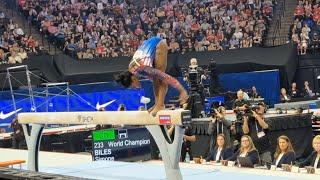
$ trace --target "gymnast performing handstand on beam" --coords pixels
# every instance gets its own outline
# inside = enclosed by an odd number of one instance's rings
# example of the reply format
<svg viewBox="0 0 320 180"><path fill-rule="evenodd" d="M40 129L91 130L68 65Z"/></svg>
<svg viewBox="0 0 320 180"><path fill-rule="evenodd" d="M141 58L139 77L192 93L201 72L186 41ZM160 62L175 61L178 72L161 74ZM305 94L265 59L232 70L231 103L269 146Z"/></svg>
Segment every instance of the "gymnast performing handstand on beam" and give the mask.
<svg viewBox="0 0 320 180"><path fill-rule="evenodd" d="M153 81L153 85L155 98L155 105L148 110L152 115L156 115L157 112L164 109L164 102L166 94L167 94L168 86L169 85L175 88L180 93L179 97L180 105L186 104L188 100L188 95L186 91L182 85L173 77L165 73L167 65L167 55L168 49L166 41L158 37L153 37L143 42L143 43L135 53L129 65L128 70L121 73L115 76L115 81L123 86L127 88L141 88L139 78L146 78Z"/></svg>

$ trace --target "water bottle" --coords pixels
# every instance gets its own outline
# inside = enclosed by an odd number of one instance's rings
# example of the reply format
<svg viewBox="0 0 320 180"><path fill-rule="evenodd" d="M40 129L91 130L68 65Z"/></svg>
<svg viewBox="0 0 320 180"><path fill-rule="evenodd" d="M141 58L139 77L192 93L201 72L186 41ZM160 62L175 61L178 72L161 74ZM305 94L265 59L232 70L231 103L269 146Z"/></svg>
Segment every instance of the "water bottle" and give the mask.
<svg viewBox="0 0 320 180"><path fill-rule="evenodd" d="M186 163L190 163L190 156L188 150L186 153L185 161Z"/></svg>

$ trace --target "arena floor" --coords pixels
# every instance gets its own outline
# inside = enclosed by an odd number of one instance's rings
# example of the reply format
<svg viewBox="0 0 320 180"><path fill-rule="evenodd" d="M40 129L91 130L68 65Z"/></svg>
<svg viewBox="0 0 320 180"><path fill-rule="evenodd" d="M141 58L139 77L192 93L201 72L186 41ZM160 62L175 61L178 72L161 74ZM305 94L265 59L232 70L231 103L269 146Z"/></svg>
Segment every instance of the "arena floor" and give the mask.
<svg viewBox="0 0 320 180"><path fill-rule="evenodd" d="M125 179L138 180L158 180L165 179L165 173L163 165L161 161L153 161L132 163L122 162L113 162L101 161L91 162L91 154L73 154L46 152L40 152L40 162L39 168L41 172L45 172L94 179L123 180ZM268 180L272 177L272 180L278 180L295 179L304 180L302 179L311 180L320 179L320 175L316 174L293 173L278 171L271 171L258 169L254 169L230 167L207 165L193 164L181 163L180 165L182 173L184 179L188 180L201 179L222 179L226 180L230 179L245 180L251 179ZM17 159L27 159L27 150L0 149L1 161ZM21 167L26 170L26 163Z"/></svg>

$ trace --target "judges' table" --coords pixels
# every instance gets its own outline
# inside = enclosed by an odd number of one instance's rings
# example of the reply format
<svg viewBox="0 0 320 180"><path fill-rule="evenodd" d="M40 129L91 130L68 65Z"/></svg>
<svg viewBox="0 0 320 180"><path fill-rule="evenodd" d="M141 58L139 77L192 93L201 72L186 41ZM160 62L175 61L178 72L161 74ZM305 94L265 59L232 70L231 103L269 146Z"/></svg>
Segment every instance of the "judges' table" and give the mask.
<svg viewBox="0 0 320 180"><path fill-rule="evenodd" d="M313 136L311 114L306 114L284 115L270 115L266 116L266 121L269 125L269 137L271 142L271 146L269 150L273 153L275 150L277 142L277 138L281 135L287 135L291 139L297 158L306 157L312 150L311 144ZM209 147L210 136L208 134L208 127L211 120L207 118L205 119L199 119L193 120L192 132L197 136L197 141L193 143L191 148L194 156L202 156L207 154Z"/></svg>
<svg viewBox="0 0 320 180"><path fill-rule="evenodd" d="M299 109L297 108L309 109L311 105L312 107L313 105L313 109L318 108L320 108L320 100L308 100L306 101L291 102L285 103L279 103L274 105L274 108L287 109Z"/></svg>

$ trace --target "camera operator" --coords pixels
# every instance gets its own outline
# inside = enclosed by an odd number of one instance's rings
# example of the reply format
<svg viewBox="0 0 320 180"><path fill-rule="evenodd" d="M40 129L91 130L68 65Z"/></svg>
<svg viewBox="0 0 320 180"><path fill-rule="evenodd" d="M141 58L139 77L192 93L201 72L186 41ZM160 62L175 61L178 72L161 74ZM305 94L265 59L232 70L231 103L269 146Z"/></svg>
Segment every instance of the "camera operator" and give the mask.
<svg viewBox="0 0 320 180"><path fill-rule="evenodd" d="M200 93L203 88L201 90L201 77L204 73L202 68L198 66L198 63L196 58L191 58L190 60L190 64L187 71L184 72L184 76L183 80L187 82L188 85L191 92L196 92Z"/></svg>
<svg viewBox="0 0 320 180"><path fill-rule="evenodd" d="M264 103L260 103L256 106L250 109L251 113L243 115L243 126L242 126L244 134L247 134L252 138L253 142L259 153L261 161L263 165L269 165L272 163L271 154L268 150L271 144L268 137L268 128L269 126L265 121L264 115L265 111L265 107Z"/></svg>
<svg viewBox="0 0 320 180"><path fill-rule="evenodd" d="M244 93L242 90L238 90L240 91L237 91L237 98L234 103L233 108L234 111L236 115L236 120L232 126L233 134L236 141L237 139L239 143L243 133L242 127L243 119L243 115L245 114L245 110L250 106L250 103L244 99Z"/></svg>
<svg viewBox="0 0 320 180"><path fill-rule="evenodd" d="M218 134L224 134L226 147L231 147L230 133L231 121L226 119L226 117L225 119L226 111L224 107L224 104L219 103L217 104L213 103L211 107L211 122L209 123L208 132L211 138L210 139L210 150L212 147L213 144L214 146Z"/></svg>
<svg viewBox="0 0 320 180"><path fill-rule="evenodd" d="M186 109L187 109L191 111L192 118L199 118L204 109L205 100L204 89L201 83L201 74L203 74L203 70L202 68L198 66L197 59L193 58L190 60L190 64L188 68L188 71L184 71L184 81L187 81L187 83L189 87L189 101Z"/></svg>

